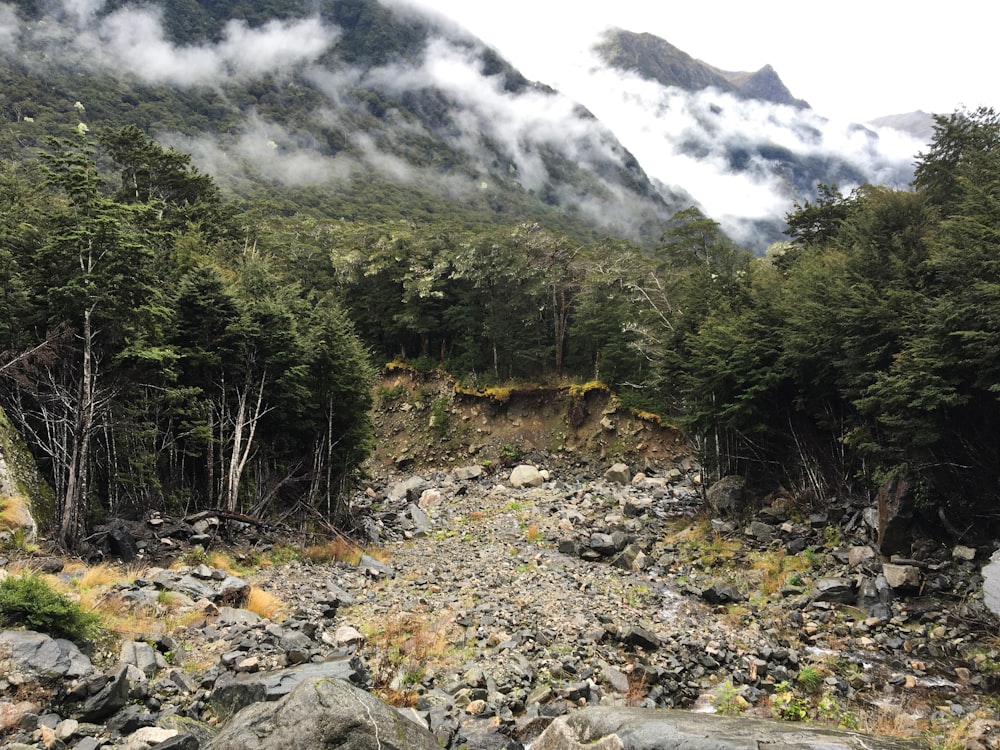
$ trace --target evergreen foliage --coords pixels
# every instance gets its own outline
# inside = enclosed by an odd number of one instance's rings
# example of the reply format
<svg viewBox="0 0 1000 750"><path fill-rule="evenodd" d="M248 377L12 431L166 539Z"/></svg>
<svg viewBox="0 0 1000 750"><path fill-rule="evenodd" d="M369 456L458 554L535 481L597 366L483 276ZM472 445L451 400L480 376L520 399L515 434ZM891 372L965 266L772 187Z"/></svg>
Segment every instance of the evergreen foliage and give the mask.
<svg viewBox="0 0 1000 750"><path fill-rule="evenodd" d="M186 155L159 147L132 127L106 134L98 145L83 138L52 143L36 171L6 167L0 182L0 213L14 233L0 241L1 302L7 315L0 369L2 404L27 439L55 488L57 533L64 546L73 547L92 523L106 515L139 515L156 508L179 511L213 507L302 519L338 515L347 486L370 447L371 364L332 288L304 287L274 260L276 242L242 223L208 177L195 171ZM114 164L120 180L109 185L97 167L104 159Z"/></svg>
<svg viewBox="0 0 1000 750"><path fill-rule="evenodd" d="M51 142L36 162L3 163L0 174L0 397L56 489L56 529L70 547L101 516L218 507L295 519L345 520L344 491L371 446L372 360L400 359L446 368L473 386L522 379L604 380L633 405L672 415L692 437L712 472L745 474L762 486L783 486L821 498L872 490L888 475L905 471L916 478L926 510L993 518L1000 485L1000 437L996 433L1000 371L1000 118L989 109L938 117L935 141L920 160L910 192L865 185L846 195L827 185L786 217L792 242L771 257L755 258L726 239L715 222L694 208L678 212L652 252L570 229L566 224L524 222L497 206L490 222L429 199L397 211L402 196L361 180L356 211L331 219L316 207L317 195L278 192L240 205L229 203L186 154L156 145L135 127Z"/></svg>
<svg viewBox="0 0 1000 750"><path fill-rule="evenodd" d="M0 582L0 626L21 626L56 637L81 642L95 638L100 633L100 618L96 613L85 611L76 603L54 590L38 575L25 574L6 578Z"/></svg>

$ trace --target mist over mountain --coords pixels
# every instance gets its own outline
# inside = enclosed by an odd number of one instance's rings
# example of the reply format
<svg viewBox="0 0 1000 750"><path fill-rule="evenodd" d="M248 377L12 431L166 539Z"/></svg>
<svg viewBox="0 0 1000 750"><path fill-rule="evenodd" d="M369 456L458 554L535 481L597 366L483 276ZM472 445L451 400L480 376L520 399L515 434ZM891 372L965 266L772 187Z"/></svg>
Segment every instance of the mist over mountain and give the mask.
<svg viewBox="0 0 1000 750"><path fill-rule="evenodd" d="M661 183L682 185L736 240L758 251L781 236L783 217L795 202L814 197L816 183L835 184L846 190L865 182L903 187L912 179L914 157L927 143L900 129L864 126L825 118L789 92L769 65L756 72L724 72L691 57L657 37L612 28L575 65L560 72L560 87L607 123L653 178Z"/></svg>
<svg viewBox="0 0 1000 750"><path fill-rule="evenodd" d="M322 214L364 218L380 211L420 217L454 210L472 220L538 220L562 227L654 243L675 211L695 202L739 242L758 250L781 236L784 215L796 200L813 197L816 181L848 187L867 181L903 186L911 178L913 157L921 145L897 130L880 131L825 120L792 95L769 66L750 74L720 71L649 35L613 30L575 61L555 60L552 81L529 82L500 55L445 18L421 11L402 0L324 0L320 2L185 2L136 5L117 0L19 0L0 4L0 52L5 86L0 96L3 153L23 153L42 144L45 135L135 123L162 142L188 152L223 184L243 195L266 192L309 202Z"/></svg>

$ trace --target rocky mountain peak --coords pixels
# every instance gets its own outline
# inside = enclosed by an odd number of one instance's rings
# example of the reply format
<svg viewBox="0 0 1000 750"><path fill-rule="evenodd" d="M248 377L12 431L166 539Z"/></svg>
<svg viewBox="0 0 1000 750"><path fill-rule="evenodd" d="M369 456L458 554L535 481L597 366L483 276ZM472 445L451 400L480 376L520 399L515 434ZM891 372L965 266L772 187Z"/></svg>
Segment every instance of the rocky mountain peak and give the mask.
<svg viewBox="0 0 1000 750"><path fill-rule="evenodd" d="M805 101L795 98L783 83L772 65L767 65L755 72L725 71L698 60L663 39L648 33L636 33L620 29L610 29L594 49L609 66L635 73L666 86L672 86L694 92L711 87L744 99L753 99L805 108L809 106Z"/></svg>

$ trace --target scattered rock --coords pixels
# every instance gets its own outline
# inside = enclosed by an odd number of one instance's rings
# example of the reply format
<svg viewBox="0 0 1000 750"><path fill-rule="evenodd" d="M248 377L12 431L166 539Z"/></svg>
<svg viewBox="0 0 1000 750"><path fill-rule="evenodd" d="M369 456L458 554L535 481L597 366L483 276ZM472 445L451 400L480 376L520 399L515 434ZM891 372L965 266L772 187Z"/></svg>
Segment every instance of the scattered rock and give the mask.
<svg viewBox="0 0 1000 750"><path fill-rule="evenodd" d="M607 481L618 484L625 485L629 484L632 478L631 471L628 465L619 462L614 464L604 472L604 477Z"/></svg>
<svg viewBox="0 0 1000 750"><path fill-rule="evenodd" d="M920 570L917 566L886 563L882 567L882 573L889 585L894 589L916 590L920 588L921 578Z"/></svg>
<svg viewBox="0 0 1000 750"><path fill-rule="evenodd" d="M509 483L513 488L538 487L542 485L545 481L542 475L536 467L522 464L514 468L511 473L509 479Z"/></svg>
<svg viewBox="0 0 1000 750"><path fill-rule="evenodd" d="M533 750L663 750L678 748L688 750L756 750L760 747L794 748L798 750L898 750L905 747L918 748L917 744L891 739L882 740L869 736L787 723L666 710L593 707L557 718L532 745Z"/></svg>

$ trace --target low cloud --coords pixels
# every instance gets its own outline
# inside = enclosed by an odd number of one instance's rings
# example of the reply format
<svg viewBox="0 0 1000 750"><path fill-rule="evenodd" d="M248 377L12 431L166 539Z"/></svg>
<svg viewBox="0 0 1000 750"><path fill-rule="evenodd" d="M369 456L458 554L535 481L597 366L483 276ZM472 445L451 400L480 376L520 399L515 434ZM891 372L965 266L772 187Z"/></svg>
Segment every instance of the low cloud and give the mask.
<svg viewBox="0 0 1000 750"><path fill-rule="evenodd" d="M826 175L824 182L837 182L842 189L850 189L863 181L904 188L912 177L914 156L925 145L897 131L879 131L823 118L811 110L737 98L710 88L693 94L674 87L666 87L629 72L613 69L589 54L561 69L557 86L604 121L652 177L666 185L682 186L733 238L757 248L768 239L758 235L760 224L783 218L795 202L812 197L813 184L805 184L809 168ZM798 174L788 162L804 165Z"/></svg>
<svg viewBox="0 0 1000 750"><path fill-rule="evenodd" d="M20 35L20 24L19 19L14 7L8 4L0 3L0 49L12 49L16 48Z"/></svg>
<svg viewBox="0 0 1000 750"><path fill-rule="evenodd" d="M62 0L63 24L21 24L12 5L0 3L0 53L49 50L36 58L71 62L149 83L185 88L297 75L328 100L311 114L314 120L345 135L337 155L308 135L250 113L240 134L194 138L156 134L163 140L192 153L200 167L222 179L247 180L244 162L276 182L299 186L347 179L359 170L373 170L404 183L435 188L452 197L488 192L497 179L511 180L568 209L578 211L606 230L637 239L640 226L666 218L667 204L677 207L674 195L687 193L738 242L760 251L774 236L773 228L799 199L811 198L813 173L848 190L864 180L902 188L911 179L914 156L924 146L893 130L878 131L824 119L812 111L740 99L711 89L689 94L607 66L587 52L578 57L553 55L552 90L530 86L514 91L502 75L483 75L480 45L447 22L440 21L450 38L432 38L419 61L367 70L346 66L325 68L316 63L342 33L315 17L251 27L241 20L228 22L218 42L176 46L166 38L156 6L128 6L105 15L102 0ZM437 137L468 158L464 167L444 174L431 167L418 168L399 155ZM373 90L398 101L427 101L424 123L402 112L380 112L360 128L358 89ZM589 186L569 185L559 171L559 160L592 176ZM641 174L629 156L633 155L665 200L658 203L641 194ZM404 0L391 0L397 12L419 13ZM761 225L771 224L770 236L761 233Z"/></svg>
<svg viewBox="0 0 1000 750"><path fill-rule="evenodd" d="M245 21L231 20L224 27L221 40L216 44L174 45L164 35L161 10L154 6L127 6L102 16L103 0L62 0L62 14L69 25L39 24L28 31L24 26L19 45L26 49L48 49L47 58L55 60L73 59L81 64L152 84L166 84L180 87L221 85L233 81L251 80L267 75L285 75L317 59L338 38L339 30L325 25L316 17L292 21L272 21L253 29ZM0 11L0 36L4 33L4 16Z"/></svg>

